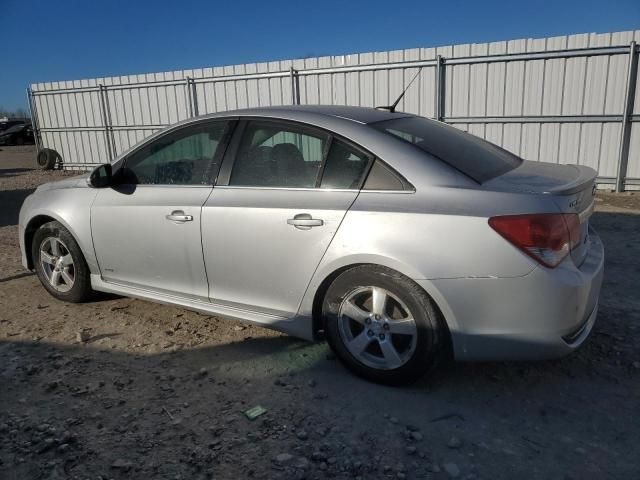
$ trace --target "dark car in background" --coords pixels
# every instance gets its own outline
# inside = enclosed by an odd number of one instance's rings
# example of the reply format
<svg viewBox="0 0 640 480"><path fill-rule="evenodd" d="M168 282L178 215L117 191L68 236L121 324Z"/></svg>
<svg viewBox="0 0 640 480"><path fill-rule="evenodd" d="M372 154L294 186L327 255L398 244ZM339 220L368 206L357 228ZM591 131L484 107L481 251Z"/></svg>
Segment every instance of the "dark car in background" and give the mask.
<svg viewBox="0 0 640 480"><path fill-rule="evenodd" d="M9 120L5 118L1 119L0 120L0 134L2 133L13 126L26 124L30 122L25 119L13 119Z"/></svg>
<svg viewBox="0 0 640 480"><path fill-rule="evenodd" d="M12 126L3 131L0 131L0 145L18 145L31 144L35 143L32 125L28 123L19 123Z"/></svg>

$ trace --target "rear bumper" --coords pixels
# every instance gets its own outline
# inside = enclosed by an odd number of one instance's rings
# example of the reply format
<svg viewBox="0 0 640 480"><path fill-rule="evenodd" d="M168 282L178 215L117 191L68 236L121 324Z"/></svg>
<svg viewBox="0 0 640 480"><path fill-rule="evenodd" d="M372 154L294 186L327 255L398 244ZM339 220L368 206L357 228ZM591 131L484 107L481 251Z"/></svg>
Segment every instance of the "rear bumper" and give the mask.
<svg viewBox="0 0 640 480"><path fill-rule="evenodd" d="M539 266L526 276L511 278L461 278L430 281L431 287L437 291L442 303L441 307L451 331L455 358L461 360L545 359L566 355L581 345L589 335L595 322L604 268L604 250L599 236L591 229L589 251L580 267L576 267L570 257L554 270Z"/></svg>

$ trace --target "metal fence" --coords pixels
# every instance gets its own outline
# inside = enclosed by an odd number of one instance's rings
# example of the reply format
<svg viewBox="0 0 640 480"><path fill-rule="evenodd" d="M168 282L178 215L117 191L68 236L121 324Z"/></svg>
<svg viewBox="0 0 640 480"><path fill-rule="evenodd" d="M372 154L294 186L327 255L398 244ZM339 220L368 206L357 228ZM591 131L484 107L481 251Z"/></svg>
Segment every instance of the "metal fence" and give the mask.
<svg viewBox="0 0 640 480"><path fill-rule="evenodd" d="M303 59L138 75L34 84L27 90L39 147L53 148L61 154L66 169L85 169L112 159L142 139L169 124L203 114L247 107L286 104L389 105L419 70L419 75L397 109L444 121L493 142L529 160L590 165L599 172L599 184L620 190L640 188L640 91L638 84L638 46L640 31L558 37Z"/></svg>

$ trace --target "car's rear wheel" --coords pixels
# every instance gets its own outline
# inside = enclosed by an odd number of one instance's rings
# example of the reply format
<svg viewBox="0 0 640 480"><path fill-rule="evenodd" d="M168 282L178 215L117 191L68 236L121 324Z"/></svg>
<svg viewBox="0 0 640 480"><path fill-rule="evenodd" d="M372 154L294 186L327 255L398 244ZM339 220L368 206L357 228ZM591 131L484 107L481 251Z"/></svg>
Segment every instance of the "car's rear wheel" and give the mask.
<svg viewBox="0 0 640 480"><path fill-rule="evenodd" d="M445 335L433 302L420 286L400 273L382 266L366 265L348 270L339 275L328 288L323 304L323 314L328 342L337 355L350 370L363 377L376 382L395 385L413 382L423 376L434 363L441 353Z"/></svg>
<svg viewBox="0 0 640 480"><path fill-rule="evenodd" d="M20 136L16 138L16 145L20 146L25 144L24 139L24 138Z"/></svg>
<svg viewBox="0 0 640 480"><path fill-rule="evenodd" d="M42 225L35 233L32 244L32 255L37 275L42 284L49 293L56 298L64 301L76 303L86 301L90 296L92 292L90 284L90 272L83 255L76 241L67 229L58 222L54 221Z"/></svg>

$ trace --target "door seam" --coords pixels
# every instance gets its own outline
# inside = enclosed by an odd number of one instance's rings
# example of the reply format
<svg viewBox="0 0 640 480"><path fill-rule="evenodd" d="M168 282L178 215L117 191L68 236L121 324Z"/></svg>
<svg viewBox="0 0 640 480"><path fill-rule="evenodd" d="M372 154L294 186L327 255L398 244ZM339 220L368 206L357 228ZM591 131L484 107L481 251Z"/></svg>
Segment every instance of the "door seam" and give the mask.
<svg viewBox="0 0 640 480"><path fill-rule="evenodd" d="M300 309L303 301L306 297L310 286L317 273L319 268L334 240L338 232L348 213L358 198L361 193L360 189L357 194L354 198L352 202L347 207L344 214L337 227L335 232L322 255L308 281L307 285L303 294L299 301L299 303L294 316L298 316L300 313Z"/></svg>
<svg viewBox="0 0 640 480"><path fill-rule="evenodd" d="M211 300L211 286L209 281L207 268L204 251L203 232L203 219L204 207L208 202L213 193L216 186L212 186L209 195L205 199L201 206L200 205L199 224L200 236L201 252L203 267L207 284L207 300L209 303L213 303Z"/></svg>

